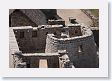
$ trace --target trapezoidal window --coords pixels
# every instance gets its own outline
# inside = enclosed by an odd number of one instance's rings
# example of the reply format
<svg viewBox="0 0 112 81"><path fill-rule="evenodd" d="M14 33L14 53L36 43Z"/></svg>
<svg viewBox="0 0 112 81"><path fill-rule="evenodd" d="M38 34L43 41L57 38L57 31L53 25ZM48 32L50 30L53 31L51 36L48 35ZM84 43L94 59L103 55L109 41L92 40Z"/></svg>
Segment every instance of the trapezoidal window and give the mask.
<svg viewBox="0 0 112 81"><path fill-rule="evenodd" d="M20 34L20 38L24 38L24 31L21 31Z"/></svg>
<svg viewBox="0 0 112 81"><path fill-rule="evenodd" d="M75 33L78 33L78 30L75 30Z"/></svg>
<svg viewBox="0 0 112 81"><path fill-rule="evenodd" d="M32 37L37 37L37 31L33 31L32 33Z"/></svg>
<svg viewBox="0 0 112 81"><path fill-rule="evenodd" d="M49 32L46 32L46 36L48 33Z"/></svg>
<svg viewBox="0 0 112 81"><path fill-rule="evenodd" d="M57 35L57 33L55 32L52 34Z"/></svg>
<svg viewBox="0 0 112 81"><path fill-rule="evenodd" d="M65 30L60 31L63 32L65 32Z"/></svg>
<svg viewBox="0 0 112 81"><path fill-rule="evenodd" d="M78 52L82 52L83 50L82 45L79 45L78 48Z"/></svg>

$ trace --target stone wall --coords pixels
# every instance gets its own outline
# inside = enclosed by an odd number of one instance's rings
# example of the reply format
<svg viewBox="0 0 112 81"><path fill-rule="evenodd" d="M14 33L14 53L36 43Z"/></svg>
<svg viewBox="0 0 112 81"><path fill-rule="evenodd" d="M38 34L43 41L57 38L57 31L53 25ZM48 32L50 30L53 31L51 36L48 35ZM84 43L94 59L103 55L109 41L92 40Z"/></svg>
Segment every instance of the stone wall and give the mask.
<svg viewBox="0 0 112 81"><path fill-rule="evenodd" d="M45 51L46 41L46 37L48 33L51 33L60 34L61 32L62 25L57 25L59 26L55 25L51 27L46 25L46 26L41 25L37 27L29 27L31 26L23 27L13 27L14 32L16 37L17 42L19 46L19 49L24 53L31 52L29 53L34 52L38 52L36 53L40 52L38 53L43 52ZM36 34L36 37L32 37L32 34L35 30ZM20 35L23 31L24 33L24 37L23 38L19 37L22 35Z"/></svg>
<svg viewBox="0 0 112 81"><path fill-rule="evenodd" d="M31 26L25 27L13 27L13 31L14 31L17 42L20 50L24 53L35 53L33 52L40 53L44 52L47 53L55 53L59 51L57 50L66 50L68 53L68 57L69 55L70 60L74 65L77 68L93 68L98 67L97 62L97 55L96 53L97 51L95 43L93 34L91 30L89 28L81 26L72 26L64 27L61 25L41 25L37 27L29 27ZM68 37L62 38L61 33L66 31L68 31ZM74 36L69 36L70 34L70 32L75 32L78 28L78 34L74 34ZM32 35L35 30L36 32L36 37L32 37ZM23 33L23 36L20 34ZM53 62L51 61L47 60L50 62ZM70 31L73 30L75 30L74 31ZM36 65L31 65L34 66ZM49 67L51 66L50 64ZM35 58L31 58L33 59ZM32 61L33 64L33 60ZM54 64L55 66L55 63Z"/></svg>
<svg viewBox="0 0 112 81"><path fill-rule="evenodd" d="M53 34L48 34L47 37L46 44L46 48L45 52L48 53L54 53L59 51L57 50L66 50L68 52L68 56L69 56L71 62L73 62L74 66L77 68L94 68L98 67L97 62L97 54L96 54L97 52L95 44L93 35L90 29L86 29L85 27L86 30L83 29L84 31L82 36L80 36L68 38L61 39L60 37L60 39L55 37Z"/></svg>
<svg viewBox="0 0 112 81"><path fill-rule="evenodd" d="M30 68L39 68L39 61L40 61L40 59L46 59L47 60L48 68L59 68L59 59L58 56L31 56L30 58L29 56L24 57L24 60L27 63L27 68L28 68L28 66L29 66ZM29 64L29 65L28 65Z"/></svg>
<svg viewBox="0 0 112 81"><path fill-rule="evenodd" d="M12 27L25 26L30 26L37 27L39 25L46 25L47 23L47 19L45 15L38 9L15 9L9 16L9 26Z"/></svg>
<svg viewBox="0 0 112 81"><path fill-rule="evenodd" d="M77 36L81 36L82 35L81 26L80 24L71 24L67 25L69 32L69 36L72 37Z"/></svg>
<svg viewBox="0 0 112 81"><path fill-rule="evenodd" d="M49 25L40 25L37 27L32 27L28 26L24 27L13 27L14 32L16 37L17 42L20 50L24 53L31 52L29 53L34 52L38 52L36 53L40 52L38 53L43 52L45 52L46 42L47 33L48 34L54 34L58 36L56 37L60 37L62 31L63 32L71 32L67 34L71 35L70 36L71 38L73 34L75 36L79 36L81 35L81 31L80 26L73 26L75 25L71 26L69 25L68 27L64 27L61 25L51 25L53 26ZM25 34L24 35L23 39L22 37L21 39L21 33ZM35 32L34 34L36 34L34 37L33 34L33 32ZM75 32L76 31L78 32Z"/></svg>
<svg viewBox="0 0 112 81"><path fill-rule="evenodd" d="M61 25L65 26L65 21L63 19L60 19L56 20L48 20L48 24L51 25Z"/></svg>
<svg viewBox="0 0 112 81"><path fill-rule="evenodd" d="M93 33L95 41L98 47L99 47L99 28L97 27L91 27L91 29Z"/></svg>
<svg viewBox="0 0 112 81"><path fill-rule="evenodd" d="M16 11L14 12L10 15L10 21L9 19L10 23L9 22L10 26L10 27L21 26L30 26L28 25L34 26L38 26L33 22L25 15L21 12L20 11Z"/></svg>

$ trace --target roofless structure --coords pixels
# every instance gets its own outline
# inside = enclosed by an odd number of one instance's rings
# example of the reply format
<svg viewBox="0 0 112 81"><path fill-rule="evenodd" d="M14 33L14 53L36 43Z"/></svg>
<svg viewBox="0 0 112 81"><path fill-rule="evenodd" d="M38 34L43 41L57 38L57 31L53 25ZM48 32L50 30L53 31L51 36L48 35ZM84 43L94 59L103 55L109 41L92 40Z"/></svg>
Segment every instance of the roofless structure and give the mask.
<svg viewBox="0 0 112 81"><path fill-rule="evenodd" d="M97 68L98 66L98 54L97 46L94 39L93 33L90 28L82 25L75 21L77 20L73 18L71 16L69 20L71 24L65 25L65 21L62 19L50 19L46 20L47 22L47 24L41 25L35 26L37 27L27 26L10 27L9 30L10 34L9 35L10 52L9 50L10 56L10 64L9 64L11 68ZM22 10L22 13L29 14L26 16L30 16L31 15L26 12L28 11ZM12 11L9 13L13 15L14 11ZM40 12L39 10L39 13L44 13L42 11ZM34 22L36 22L35 19ZM13 20L12 17L11 19ZM41 14L43 15L45 14ZM46 16L45 18L47 18ZM14 23L13 21L12 23ZM16 24L17 26L17 23Z"/></svg>

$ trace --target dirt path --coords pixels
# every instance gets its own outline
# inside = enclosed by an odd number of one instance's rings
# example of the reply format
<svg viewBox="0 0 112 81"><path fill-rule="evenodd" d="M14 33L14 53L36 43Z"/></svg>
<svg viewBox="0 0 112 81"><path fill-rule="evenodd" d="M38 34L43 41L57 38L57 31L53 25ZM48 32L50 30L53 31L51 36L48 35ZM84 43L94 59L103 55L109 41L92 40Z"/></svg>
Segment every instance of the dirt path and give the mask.
<svg viewBox="0 0 112 81"><path fill-rule="evenodd" d="M76 18L79 23L84 23L85 25L90 26L92 24L92 20L85 14L79 9L57 9L57 13L61 18L65 20L66 24L70 23L69 22L69 17L73 17Z"/></svg>

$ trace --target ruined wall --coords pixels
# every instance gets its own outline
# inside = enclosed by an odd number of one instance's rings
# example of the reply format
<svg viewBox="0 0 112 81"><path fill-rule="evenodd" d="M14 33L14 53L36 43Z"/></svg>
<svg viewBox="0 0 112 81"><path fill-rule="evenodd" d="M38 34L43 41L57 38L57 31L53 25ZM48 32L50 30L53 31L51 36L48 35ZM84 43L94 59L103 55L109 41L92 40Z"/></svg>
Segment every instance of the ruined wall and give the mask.
<svg viewBox="0 0 112 81"><path fill-rule="evenodd" d="M24 57L24 61L25 61L27 65L27 69L28 67L33 68L39 68L39 63L40 59L46 59L47 60L48 68L59 68L59 60L58 56L47 56L43 57L45 56L40 56L36 57L35 55L35 57L31 56L32 57Z"/></svg>
<svg viewBox="0 0 112 81"><path fill-rule="evenodd" d="M65 26L65 21L63 19L60 19L56 20L48 20L48 24L51 25L61 25Z"/></svg>
<svg viewBox="0 0 112 81"><path fill-rule="evenodd" d="M46 48L45 52L48 53L54 53L59 51L57 50L66 50L68 53L69 59L70 57L71 62L73 62L74 66L77 68L93 68L98 67L97 62L97 56L96 52L97 52L94 40L94 38L91 31L89 30L91 29L88 29L84 32L86 33L82 36L77 37L65 38L64 39L60 38L60 39L55 37L53 34L48 34L46 42Z"/></svg>
<svg viewBox="0 0 112 81"><path fill-rule="evenodd" d="M68 29L69 31L69 36L72 37L77 36L81 36L82 35L81 28L80 24L71 24L66 26L70 29Z"/></svg>
<svg viewBox="0 0 112 81"><path fill-rule="evenodd" d="M97 56L96 51L97 53L96 46L94 40L94 38L92 32L89 28L83 27L82 26L80 31L82 35L75 35L74 33L74 37L71 37L61 38L61 34L63 30L67 30L67 31L71 32L70 30L74 28L74 30L78 28L76 27L64 27L61 25L57 25L49 26L51 25L41 26L43 25L36 27L13 27L13 28L18 45L20 50L24 53L28 53L34 52L38 53L42 52L49 53L54 53L59 51L57 50L67 50L69 58L70 58L71 62L73 62L75 67L84 68L91 68L98 67L97 64ZM32 37L33 31L36 31L36 37ZM24 35L22 36L19 34L23 32ZM47 40L46 38L47 36Z"/></svg>
<svg viewBox="0 0 112 81"><path fill-rule="evenodd" d="M70 37L73 35L75 36L79 36L81 35L81 31L80 26L75 26L75 27L73 26L63 27L63 25L51 25L53 26L49 25L40 25L37 27L32 27L28 26L24 27L13 27L13 28L16 38L17 41L19 46L19 49L24 53L31 52L29 53L34 52L40 53L41 51L42 53L45 52L46 42L47 33L48 34L54 34L59 38L61 34L61 32L65 32L66 31L70 32L69 35L70 33ZM21 32L23 35L23 37L21 37ZM71 36L71 32L72 33L72 34ZM78 32L75 32L76 31Z"/></svg>
<svg viewBox="0 0 112 81"><path fill-rule="evenodd" d="M19 46L19 49L24 53L31 52L29 53L34 52L38 52L36 53L40 52L38 53L42 52L42 54L45 50L46 42L46 37L48 33L51 33L60 34L61 32L62 25L57 25L59 26L55 25L53 27L47 26L43 26L41 25L37 27L29 27L31 26L27 27L29 26L25 27L13 27L13 28L16 38L17 41ZM21 35L19 34L23 33L24 35L21 39ZM32 35L34 31L35 32L36 32L34 36Z"/></svg>
<svg viewBox="0 0 112 81"><path fill-rule="evenodd" d="M30 27L26 28L28 29L23 28L19 29L20 28L16 29L13 29L16 39L17 42L20 50L23 52L26 51L29 52L31 51L29 50L30 48L33 49L32 46L33 48L32 41L30 38L32 37L31 30L32 32L32 28ZM22 34L21 36L19 35ZM15 28L17 28L16 26ZM24 50L25 51L23 51L23 50Z"/></svg>

